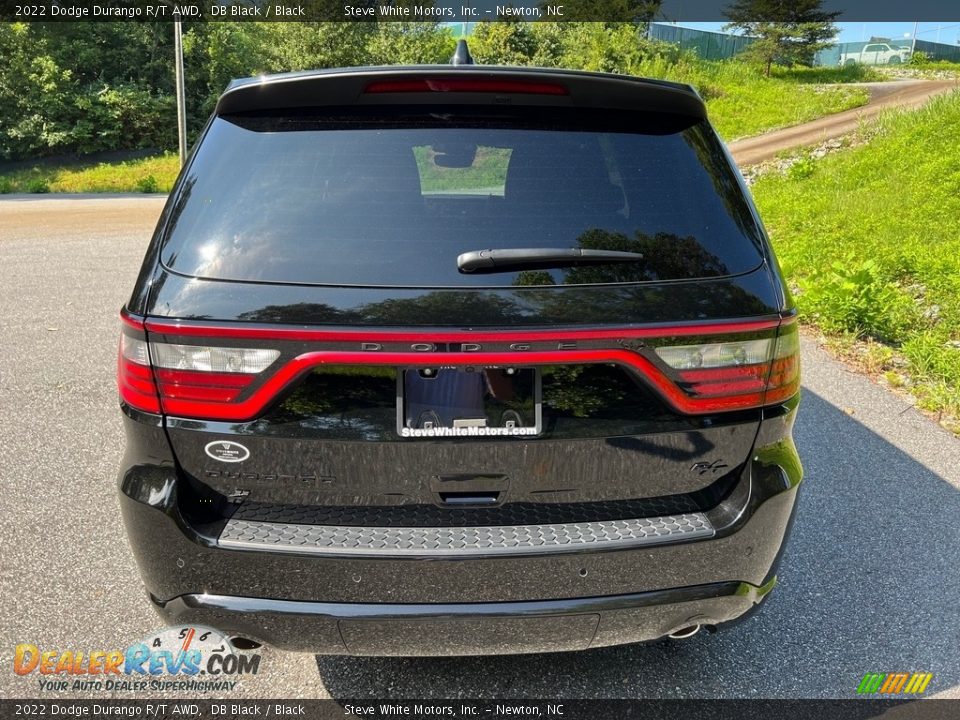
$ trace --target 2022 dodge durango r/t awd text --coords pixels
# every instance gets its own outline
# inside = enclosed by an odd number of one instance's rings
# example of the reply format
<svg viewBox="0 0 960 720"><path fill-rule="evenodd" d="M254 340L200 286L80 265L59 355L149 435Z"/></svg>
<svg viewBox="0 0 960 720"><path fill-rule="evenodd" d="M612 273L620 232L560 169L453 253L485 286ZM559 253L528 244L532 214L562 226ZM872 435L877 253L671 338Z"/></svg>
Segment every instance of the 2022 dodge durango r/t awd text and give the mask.
<svg viewBox="0 0 960 720"><path fill-rule="evenodd" d="M469 66L348 69L237 81L224 93L167 203L123 318L118 373L127 444L119 481L126 530L152 603L169 623L197 623L274 646L328 654L421 655L561 651L681 636L737 619L758 605L776 582L776 567L792 518L802 471L791 435L799 399L798 336L794 310L753 205L698 96L687 86L605 74Z"/></svg>

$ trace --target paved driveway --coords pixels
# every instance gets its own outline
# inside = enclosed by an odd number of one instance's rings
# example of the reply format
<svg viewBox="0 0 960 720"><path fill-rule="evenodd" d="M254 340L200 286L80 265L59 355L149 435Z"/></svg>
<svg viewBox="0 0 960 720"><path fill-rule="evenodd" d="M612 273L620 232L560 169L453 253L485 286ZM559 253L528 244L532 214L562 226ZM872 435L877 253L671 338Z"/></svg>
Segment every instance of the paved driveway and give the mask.
<svg viewBox="0 0 960 720"><path fill-rule="evenodd" d="M343 659L266 650L260 675L244 682L237 694L255 697L768 697L850 697L865 671L927 671L936 674L927 693L960 697L960 522L960 442L885 390L844 368L808 342L804 347L805 395L796 434L807 472L796 527L781 572L781 584L760 614L731 630L686 641L546 656L451 659ZM0 698L39 695L36 677L18 678L10 670L14 644L29 641L50 649L113 649L142 637L160 624L145 600L120 523L114 481L123 443L113 384L119 310L129 292L161 203L157 198L69 199L0 199L0 522L7 532L0 550Z"/></svg>

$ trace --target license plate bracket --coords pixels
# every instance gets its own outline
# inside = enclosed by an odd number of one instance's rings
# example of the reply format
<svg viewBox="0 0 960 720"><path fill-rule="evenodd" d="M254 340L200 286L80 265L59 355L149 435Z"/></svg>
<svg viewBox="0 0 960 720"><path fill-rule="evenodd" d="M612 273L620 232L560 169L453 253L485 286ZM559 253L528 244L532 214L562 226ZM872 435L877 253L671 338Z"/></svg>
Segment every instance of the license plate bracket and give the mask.
<svg viewBox="0 0 960 720"><path fill-rule="evenodd" d="M397 374L397 433L404 438L452 439L477 437L496 438L539 436L542 430L541 374L539 368L525 367L478 366L474 367L446 367L401 368Z"/></svg>

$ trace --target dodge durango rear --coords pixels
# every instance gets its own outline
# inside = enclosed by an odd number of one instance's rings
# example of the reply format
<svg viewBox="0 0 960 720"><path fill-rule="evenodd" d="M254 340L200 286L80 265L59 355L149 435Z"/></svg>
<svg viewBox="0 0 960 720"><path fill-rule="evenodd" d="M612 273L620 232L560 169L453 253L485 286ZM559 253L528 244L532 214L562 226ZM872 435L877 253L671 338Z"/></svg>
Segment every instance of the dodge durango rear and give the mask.
<svg viewBox="0 0 960 720"><path fill-rule="evenodd" d="M118 476L125 524L151 603L167 621L216 627L233 638L323 654L438 655L563 651L692 635L748 616L773 589L802 474L791 432L799 401L799 340L794 307L751 199L695 92L687 86L621 75L466 65L321 70L234 82L224 93L169 198L122 318L117 377L128 446Z"/></svg>

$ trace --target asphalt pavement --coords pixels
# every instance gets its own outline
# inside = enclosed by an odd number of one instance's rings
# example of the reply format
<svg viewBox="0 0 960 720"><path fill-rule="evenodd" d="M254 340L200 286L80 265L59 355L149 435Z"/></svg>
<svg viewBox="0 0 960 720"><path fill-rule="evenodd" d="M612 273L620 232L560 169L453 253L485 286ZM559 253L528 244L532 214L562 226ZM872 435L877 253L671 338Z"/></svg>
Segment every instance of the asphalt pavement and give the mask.
<svg viewBox="0 0 960 720"><path fill-rule="evenodd" d="M264 650L260 674L242 682L234 694L245 697L531 697L564 698L625 697L668 698L851 697L865 672L922 671L934 673L927 695L960 697L960 522L960 441L882 387L853 372L807 341L803 346L804 396L795 437L807 470L796 523L780 573L780 584L761 612L739 626L713 635L701 633L689 640L554 655L451 659L354 659ZM124 647L161 626L146 600L120 521L115 479L123 443L114 379L119 309L129 294L162 201L153 197L78 199L35 197L0 199L0 521L8 534L0 548L0 697L57 697L39 690L37 674L18 678L11 670L14 645L29 641L45 649L107 650Z"/></svg>

